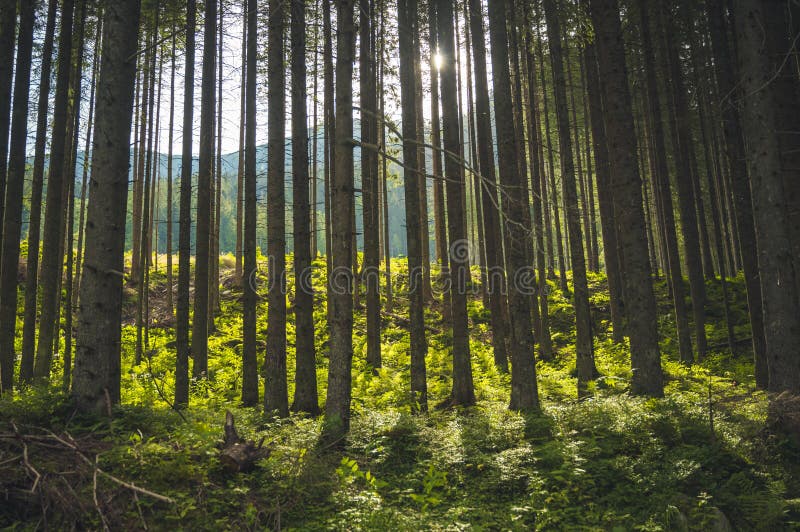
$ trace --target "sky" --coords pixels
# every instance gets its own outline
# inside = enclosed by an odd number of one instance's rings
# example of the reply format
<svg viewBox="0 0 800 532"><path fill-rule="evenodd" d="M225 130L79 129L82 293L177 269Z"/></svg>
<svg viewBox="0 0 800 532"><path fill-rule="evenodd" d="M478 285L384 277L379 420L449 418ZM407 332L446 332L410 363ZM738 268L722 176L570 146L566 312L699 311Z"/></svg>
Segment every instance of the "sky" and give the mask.
<svg viewBox="0 0 800 532"><path fill-rule="evenodd" d="M222 154L239 151L239 133L241 112L242 46L243 15L239 5L227 4L231 10L224 13L222 63ZM161 93L158 132L158 151L165 155L168 151L169 135L170 88L172 68L171 59L166 53L161 67L160 86ZM182 133L184 89L185 53L180 49L175 53L174 130L172 148L174 156L181 154L183 137ZM256 143L263 144L267 142L266 61L266 45L262 42L259 48L259 58ZM398 56L396 49L389 48L386 53L388 64L385 80L386 114L399 124L400 113L399 88L396 76ZM197 155L199 150L200 98L203 48L203 27L199 24L196 36L193 123L193 154ZM83 84L79 149L83 149L89 106L89 85L91 77L91 67L96 49L93 35L87 35L88 40L84 56L85 67ZM310 128L313 114L313 77L315 58L322 70L322 50L315 56L314 49L308 49L307 54L308 119ZM37 92L38 88L44 20L41 12L37 21L36 44L32 77L32 91ZM423 35L423 112L426 121L430 119L431 107L429 88L427 41ZM28 153L33 154L36 123L36 97L32 94L29 116ZM291 74L287 67L286 76L286 133L290 134L291 107L290 102ZM318 123L322 124L323 84L320 76L317 89ZM466 66L462 41L461 82L466 98ZM354 78L354 105L358 105L358 63L356 60ZM315 27L308 24L308 41L313 44ZM396 35L398 29L386 26L385 34ZM180 27L176 34L179 42L184 38ZM386 25L394 25L393 16L386 18ZM165 49L169 47L170 38L164 40ZM53 58L53 69L57 64L57 57ZM51 90L55 90L54 74ZM463 20L461 35L463 42Z"/></svg>

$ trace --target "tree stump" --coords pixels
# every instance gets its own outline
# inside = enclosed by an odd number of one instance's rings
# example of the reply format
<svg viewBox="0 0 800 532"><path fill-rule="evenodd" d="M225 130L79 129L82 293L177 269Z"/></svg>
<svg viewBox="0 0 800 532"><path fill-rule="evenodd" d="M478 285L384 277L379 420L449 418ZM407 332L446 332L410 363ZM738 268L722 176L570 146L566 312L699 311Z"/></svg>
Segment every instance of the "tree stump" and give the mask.
<svg viewBox="0 0 800 532"><path fill-rule="evenodd" d="M270 455L270 450L263 447L264 439L263 437L257 445L254 440L245 440L238 435L235 426L233 414L227 410L224 428L224 439L220 451L220 461L225 469L232 473L248 472L254 469L257 461Z"/></svg>

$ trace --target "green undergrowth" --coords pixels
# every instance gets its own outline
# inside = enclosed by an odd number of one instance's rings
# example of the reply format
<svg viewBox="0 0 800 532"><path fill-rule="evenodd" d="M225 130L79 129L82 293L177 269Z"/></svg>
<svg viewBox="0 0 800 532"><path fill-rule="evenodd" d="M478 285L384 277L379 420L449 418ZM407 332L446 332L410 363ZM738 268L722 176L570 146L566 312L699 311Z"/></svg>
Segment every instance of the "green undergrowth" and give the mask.
<svg viewBox="0 0 800 532"><path fill-rule="evenodd" d="M406 296L401 282L391 311L383 315L383 367L375 371L365 365L365 313L359 308L355 319L352 429L343 449L320 444L321 420L296 414L285 420L268 419L259 408L242 408L238 401L241 385L241 301L230 271L223 268L220 309L209 345L209 378L192 383L191 407L180 414L169 408L174 386L174 336L169 321L151 329L143 362L134 366L135 329L131 320L123 328L122 402L111 419L77 417L66 395L56 389L60 373L51 388L33 388L0 404L0 434L69 434L98 466L115 477L172 499L171 504L127 489L107 479L94 480L92 470L73 458L76 453L29 444L29 462L42 476L39 498L27 493L35 478L21 462L21 440L0 439L0 525L22 530L39 528L44 518L52 528L102 528L105 519L113 529L258 530L262 529L347 530L728 530L788 530L800 521L800 452L794 443L765 429L768 401L764 394L755 390L747 348L730 353L717 285L709 282L708 333L712 351L703 362L688 368L676 361L674 327L663 280L656 283L667 397L659 400L629 396L630 372L628 346L613 344L609 332L608 297L603 276L590 274L597 367L602 376L591 385L591 397L577 401L573 314L570 300L551 281L549 298L556 357L537 366L542 413L528 416L508 411L509 377L494 369L488 313L477 296L470 301L471 349L478 406L411 414ZM429 403L432 407L447 397L451 382L449 335L440 318L439 302L426 308L429 349L427 360ZM218 455L226 409L232 411L242 437L263 442L270 452L251 473L230 474L221 466ZM324 259L315 261L317 371L320 403L324 405L327 376L327 335L325 321ZM737 337L747 338L744 290L741 278L730 281ZM86 512L60 506L56 492L63 477ZM164 272L153 274L150 296L156 317L165 288ZM289 292L288 375L294 371L293 295ZM259 304L258 338L265 337L267 310L263 298ZM404 261L396 260L392 270L402 278ZM129 290L127 308L135 304L136 293Z"/></svg>

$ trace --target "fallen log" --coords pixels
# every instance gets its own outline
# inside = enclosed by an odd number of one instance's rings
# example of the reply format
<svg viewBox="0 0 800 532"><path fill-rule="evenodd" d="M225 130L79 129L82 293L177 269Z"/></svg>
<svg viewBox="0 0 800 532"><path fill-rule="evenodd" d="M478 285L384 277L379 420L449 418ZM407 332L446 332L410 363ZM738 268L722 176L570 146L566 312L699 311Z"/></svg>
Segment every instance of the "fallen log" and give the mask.
<svg viewBox="0 0 800 532"><path fill-rule="evenodd" d="M220 461L225 469L232 473L248 472L255 468L256 462L262 458L266 458L270 454L270 450L263 447L264 441L263 437L257 445L254 440L245 440L239 436L236 430L233 414L227 410L224 428L224 439L220 451Z"/></svg>

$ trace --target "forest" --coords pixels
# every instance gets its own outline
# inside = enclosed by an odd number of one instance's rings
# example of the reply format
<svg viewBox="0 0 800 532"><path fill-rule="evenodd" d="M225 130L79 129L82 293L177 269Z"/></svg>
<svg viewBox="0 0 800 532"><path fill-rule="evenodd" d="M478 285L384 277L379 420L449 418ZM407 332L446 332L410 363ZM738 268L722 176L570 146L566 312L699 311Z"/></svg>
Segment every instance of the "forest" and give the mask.
<svg viewBox="0 0 800 532"><path fill-rule="evenodd" d="M562 530L716 531L800 529L800 0L0 0L0 528L10 530Z"/></svg>

